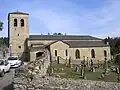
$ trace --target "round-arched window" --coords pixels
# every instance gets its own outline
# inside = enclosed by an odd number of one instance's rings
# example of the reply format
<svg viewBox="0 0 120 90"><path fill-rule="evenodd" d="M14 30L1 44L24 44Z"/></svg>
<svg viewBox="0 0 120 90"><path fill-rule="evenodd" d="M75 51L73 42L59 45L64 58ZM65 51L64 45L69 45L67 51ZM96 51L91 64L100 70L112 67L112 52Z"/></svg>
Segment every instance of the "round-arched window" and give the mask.
<svg viewBox="0 0 120 90"><path fill-rule="evenodd" d="M57 50L55 50L55 56L57 56Z"/></svg>
<svg viewBox="0 0 120 90"><path fill-rule="evenodd" d="M75 53L76 59L80 59L80 51L77 49Z"/></svg>
<svg viewBox="0 0 120 90"><path fill-rule="evenodd" d="M24 27L24 19L21 19L20 21L21 23L21 27Z"/></svg>
<svg viewBox="0 0 120 90"><path fill-rule="evenodd" d="M17 19L14 19L14 26L17 27Z"/></svg>
<svg viewBox="0 0 120 90"><path fill-rule="evenodd" d="M104 50L104 57L107 57L107 52L108 51Z"/></svg>
<svg viewBox="0 0 120 90"><path fill-rule="evenodd" d="M68 54L67 50L65 50L66 56L68 56Z"/></svg>
<svg viewBox="0 0 120 90"><path fill-rule="evenodd" d="M95 58L95 52L93 48L91 51L91 58Z"/></svg>

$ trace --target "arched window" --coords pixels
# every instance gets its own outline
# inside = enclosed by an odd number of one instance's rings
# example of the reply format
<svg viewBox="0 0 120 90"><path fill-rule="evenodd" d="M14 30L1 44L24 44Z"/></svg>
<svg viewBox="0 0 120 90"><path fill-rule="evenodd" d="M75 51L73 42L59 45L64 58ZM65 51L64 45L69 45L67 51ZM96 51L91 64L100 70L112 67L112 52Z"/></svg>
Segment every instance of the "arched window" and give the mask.
<svg viewBox="0 0 120 90"><path fill-rule="evenodd" d="M95 58L95 52L93 48L91 51L91 58Z"/></svg>
<svg viewBox="0 0 120 90"><path fill-rule="evenodd" d="M107 57L107 52L108 51L104 50L104 57Z"/></svg>
<svg viewBox="0 0 120 90"><path fill-rule="evenodd" d="M57 56L57 50L55 50L55 56Z"/></svg>
<svg viewBox="0 0 120 90"><path fill-rule="evenodd" d="M66 56L68 56L68 53L66 49L65 54L66 52Z"/></svg>
<svg viewBox="0 0 120 90"><path fill-rule="evenodd" d="M25 26L24 25L24 20L22 18L20 22L21 22L21 27Z"/></svg>
<svg viewBox="0 0 120 90"><path fill-rule="evenodd" d="M14 19L14 25L16 28L17 24L17 19Z"/></svg>
<svg viewBox="0 0 120 90"><path fill-rule="evenodd" d="M80 51L77 49L75 53L76 59L80 59Z"/></svg>

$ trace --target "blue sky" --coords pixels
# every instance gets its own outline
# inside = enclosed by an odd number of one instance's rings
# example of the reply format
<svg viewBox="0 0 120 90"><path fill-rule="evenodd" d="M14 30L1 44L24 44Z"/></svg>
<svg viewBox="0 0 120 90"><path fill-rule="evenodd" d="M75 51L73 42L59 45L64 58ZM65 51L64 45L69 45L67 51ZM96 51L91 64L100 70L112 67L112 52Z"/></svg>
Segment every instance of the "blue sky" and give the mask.
<svg viewBox="0 0 120 90"><path fill-rule="evenodd" d="M3 36L7 36L7 29L8 31L7 22L7 15L9 12L20 11L27 12L30 14L29 17L29 30L30 34L44 34L58 32L69 34L86 35L90 35L94 36L101 37L101 38L109 36L113 37L120 36L120 10L119 12L120 4L120 0L1 0L0 11L0 21L1 19L4 23L4 28L2 32L0 32L0 37Z"/></svg>

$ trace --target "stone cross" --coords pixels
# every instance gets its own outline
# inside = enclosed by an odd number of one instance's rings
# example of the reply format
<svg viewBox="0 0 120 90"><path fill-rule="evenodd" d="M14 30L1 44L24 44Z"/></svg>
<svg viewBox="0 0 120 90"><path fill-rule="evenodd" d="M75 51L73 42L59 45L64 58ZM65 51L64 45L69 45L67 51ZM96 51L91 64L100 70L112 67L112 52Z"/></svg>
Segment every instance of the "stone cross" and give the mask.
<svg viewBox="0 0 120 90"><path fill-rule="evenodd" d="M105 58L105 75L108 71L108 69L107 58Z"/></svg>
<svg viewBox="0 0 120 90"><path fill-rule="evenodd" d="M87 61L86 64L88 68L89 66L89 61L87 56Z"/></svg>
<svg viewBox="0 0 120 90"><path fill-rule="evenodd" d="M77 64L76 67L75 72L78 72L79 70L79 68Z"/></svg>
<svg viewBox="0 0 120 90"><path fill-rule="evenodd" d="M95 71L93 64L93 60L91 59L90 63L90 67L92 72L96 72Z"/></svg>
<svg viewBox="0 0 120 90"><path fill-rule="evenodd" d="M98 69L100 66L100 61L98 59Z"/></svg>
<svg viewBox="0 0 120 90"><path fill-rule="evenodd" d="M86 72L86 67L85 56L83 56L83 62L82 63L83 67L83 71L82 69L83 73L83 79L86 79L86 75L85 70Z"/></svg>

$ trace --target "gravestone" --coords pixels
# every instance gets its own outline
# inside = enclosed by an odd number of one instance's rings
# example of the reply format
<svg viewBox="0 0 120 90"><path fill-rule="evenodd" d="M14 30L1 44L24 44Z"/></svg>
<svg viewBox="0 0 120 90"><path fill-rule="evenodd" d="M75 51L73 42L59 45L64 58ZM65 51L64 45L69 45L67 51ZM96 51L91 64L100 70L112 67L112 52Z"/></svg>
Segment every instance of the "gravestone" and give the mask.
<svg viewBox="0 0 120 90"><path fill-rule="evenodd" d="M119 75L120 71L118 66L116 69L116 73L118 73Z"/></svg>
<svg viewBox="0 0 120 90"><path fill-rule="evenodd" d="M90 63L90 67L91 71L90 69L91 72L95 72L94 63L93 65L93 60L91 59Z"/></svg>
<svg viewBox="0 0 120 90"><path fill-rule="evenodd" d="M68 67L72 68L71 60L71 56L69 59Z"/></svg>
<svg viewBox="0 0 120 90"><path fill-rule="evenodd" d="M61 68L61 71L65 70L63 69L65 68Z"/></svg>
<svg viewBox="0 0 120 90"><path fill-rule="evenodd" d="M5 51L3 51L3 57L7 56L5 55Z"/></svg>
<svg viewBox="0 0 120 90"><path fill-rule="evenodd" d="M86 68L85 57L84 58L84 59L81 63L81 76L84 78L82 79L86 79Z"/></svg>
<svg viewBox="0 0 120 90"><path fill-rule="evenodd" d="M95 72L95 68L93 67L92 71L93 70L92 72Z"/></svg>
<svg viewBox="0 0 120 90"><path fill-rule="evenodd" d="M57 64L59 64L59 57L57 57Z"/></svg>
<svg viewBox="0 0 120 90"><path fill-rule="evenodd" d="M97 60L98 68L100 68L100 62L101 61Z"/></svg>
<svg viewBox="0 0 120 90"><path fill-rule="evenodd" d="M118 83L120 80L120 76L118 74L117 79Z"/></svg>
<svg viewBox="0 0 120 90"><path fill-rule="evenodd" d="M51 69L51 73L53 74L54 73L54 69L52 67Z"/></svg>
<svg viewBox="0 0 120 90"><path fill-rule="evenodd" d="M87 59L86 66L89 67L89 61L87 56Z"/></svg>
<svg viewBox="0 0 120 90"><path fill-rule="evenodd" d="M105 58L104 65L105 70L105 74L108 73L108 67L107 58Z"/></svg>
<svg viewBox="0 0 120 90"><path fill-rule="evenodd" d="M75 72L78 72L79 71L79 67L77 65L75 68Z"/></svg>

